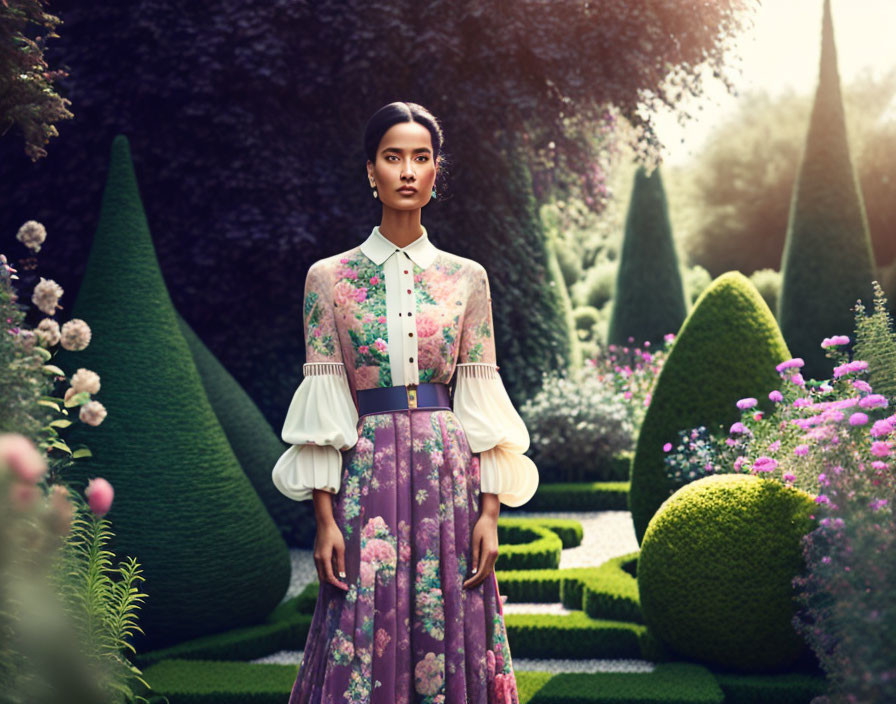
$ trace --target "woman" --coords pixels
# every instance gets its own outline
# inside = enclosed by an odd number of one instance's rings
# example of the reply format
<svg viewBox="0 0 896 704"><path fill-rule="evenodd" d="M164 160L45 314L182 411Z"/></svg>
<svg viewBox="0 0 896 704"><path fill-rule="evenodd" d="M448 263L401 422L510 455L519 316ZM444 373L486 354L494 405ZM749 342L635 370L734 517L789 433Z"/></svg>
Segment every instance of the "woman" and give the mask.
<svg viewBox="0 0 896 704"><path fill-rule="evenodd" d="M321 587L290 704L321 703L446 704L518 702L494 565L498 554L497 522L500 502L517 507L530 499L538 485L538 469L523 453L529 446L528 430L512 405L497 371L488 278L482 264L435 248L421 222L421 208L436 196L434 186L439 170L442 132L436 118L418 104L398 102L384 106L369 119L364 140L372 196L382 201L382 221L359 246L313 263L306 276L303 313L306 350L305 376L293 397L281 435L291 446L272 469L276 488L295 500L313 499L318 527L314 555ZM448 385L457 372L453 395Z"/></svg>

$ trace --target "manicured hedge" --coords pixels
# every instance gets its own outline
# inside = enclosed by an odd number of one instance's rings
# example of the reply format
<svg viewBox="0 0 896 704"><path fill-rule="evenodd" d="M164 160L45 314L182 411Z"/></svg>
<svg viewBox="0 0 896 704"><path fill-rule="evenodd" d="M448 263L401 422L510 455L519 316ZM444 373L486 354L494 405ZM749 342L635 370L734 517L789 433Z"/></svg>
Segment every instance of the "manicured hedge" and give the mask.
<svg viewBox="0 0 896 704"><path fill-rule="evenodd" d="M772 404L766 395L780 382L775 366L791 356L773 315L753 284L740 272L728 272L719 277L702 293L684 324L658 377L639 435L632 470L629 503L637 539L641 541L650 520L664 500L675 490L665 475L663 445L668 442L677 445L677 431L702 425L714 429L720 424L726 428L741 416L735 402L744 397L759 398L758 410L770 411Z"/></svg>

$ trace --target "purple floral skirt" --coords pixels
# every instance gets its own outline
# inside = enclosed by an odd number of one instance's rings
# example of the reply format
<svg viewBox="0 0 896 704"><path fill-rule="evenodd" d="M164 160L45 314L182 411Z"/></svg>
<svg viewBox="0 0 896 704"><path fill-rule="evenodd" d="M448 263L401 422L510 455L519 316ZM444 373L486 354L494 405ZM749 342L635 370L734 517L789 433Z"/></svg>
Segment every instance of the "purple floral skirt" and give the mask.
<svg viewBox="0 0 896 704"><path fill-rule="evenodd" d="M458 418L449 410L416 409L369 414L359 418L359 440L353 448L344 452L340 491L334 496L333 513L344 537L347 592L327 582L321 585L302 660L288 704L519 704L496 576L492 575L474 589L462 588L472 565L472 530L479 516L480 476L478 455L472 454Z"/></svg>

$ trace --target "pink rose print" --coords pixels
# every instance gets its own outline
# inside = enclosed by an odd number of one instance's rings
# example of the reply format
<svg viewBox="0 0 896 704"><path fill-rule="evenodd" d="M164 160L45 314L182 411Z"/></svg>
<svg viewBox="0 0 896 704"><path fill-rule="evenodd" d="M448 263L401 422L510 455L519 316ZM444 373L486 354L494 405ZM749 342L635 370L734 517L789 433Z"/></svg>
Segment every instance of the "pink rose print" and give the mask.
<svg viewBox="0 0 896 704"><path fill-rule="evenodd" d="M381 338L377 338L374 343L375 347L381 352L385 352L387 349L387 345L386 341Z"/></svg>
<svg viewBox="0 0 896 704"><path fill-rule="evenodd" d="M431 315L426 314L418 315L416 323L417 334L419 338L429 337L435 334L438 330L438 325Z"/></svg>
<svg viewBox="0 0 896 704"><path fill-rule="evenodd" d="M379 628L376 633L375 640L375 649L378 657L382 657L386 647L391 640L391 637L384 628Z"/></svg>
<svg viewBox="0 0 896 704"><path fill-rule="evenodd" d="M334 300L339 306L344 306L355 299L355 289L353 285L344 279L338 281L334 287Z"/></svg>
<svg viewBox="0 0 896 704"><path fill-rule="evenodd" d="M417 693L425 695L434 695L441 688L444 678L444 654L437 655L433 652L428 652L424 659L418 662L415 669L415 686Z"/></svg>
<svg viewBox="0 0 896 704"><path fill-rule="evenodd" d="M378 322L382 324L382 323L386 323L386 316L384 315L382 315L378 317Z"/></svg>
<svg viewBox="0 0 896 704"><path fill-rule="evenodd" d="M376 570L374 565L369 562L362 561L360 566L361 586L371 588L374 584L376 576Z"/></svg>
<svg viewBox="0 0 896 704"><path fill-rule="evenodd" d="M369 346L367 345L360 345L358 349L362 354L366 354L369 350Z"/></svg>
<svg viewBox="0 0 896 704"><path fill-rule="evenodd" d="M361 287L356 290L355 299L356 301L361 302L365 300L367 296L367 287Z"/></svg>
<svg viewBox="0 0 896 704"><path fill-rule="evenodd" d="M376 285L379 281L379 279L378 275L373 275L375 276L370 277L370 281L371 285Z"/></svg>

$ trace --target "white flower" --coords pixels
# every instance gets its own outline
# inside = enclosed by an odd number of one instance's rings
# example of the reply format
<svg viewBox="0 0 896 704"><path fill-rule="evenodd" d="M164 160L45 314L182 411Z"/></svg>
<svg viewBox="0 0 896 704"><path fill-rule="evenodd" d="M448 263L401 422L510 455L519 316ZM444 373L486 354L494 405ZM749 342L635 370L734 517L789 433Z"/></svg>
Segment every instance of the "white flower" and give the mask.
<svg viewBox="0 0 896 704"><path fill-rule="evenodd" d="M23 243L27 247L35 252L39 252L42 244L46 238L46 228L40 223L33 220L29 220L20 227L17 233L17 239Z"/></svg>
<svg viewBox="0 0 896 704"><path fill-rule="evenodd" d="M75 393L79 393L85 391L92 395L97 393L100 389L100 378L98 374L90 370L83 368L79 368L76 373L72 376L71 385Z"/></svg>
<svg viewBox="0 0 896 704"><path fill-rule="evenodd" d="M105 407L98 401L94 400L80 406L79 419L88 425L97 426L103 421L107 414Z"/></svg>
<svg viewBox="0 0 896 704"><path fill-rule="evenodd" d="M41 310L48 315L53 315L57 307L59 298L63 295L63 290L61 286L53 280L40 277L40 282L35 286L31 301Z"/></svg>
<svg viewBox="0 0 896 704"><path fill-rule="evenodd" d="M73 319L63 324L61 332L61 344L64 349L72 351L79 351L85 349L89 344L91 337L91 331L86 322L80 319Z"/></svg>

